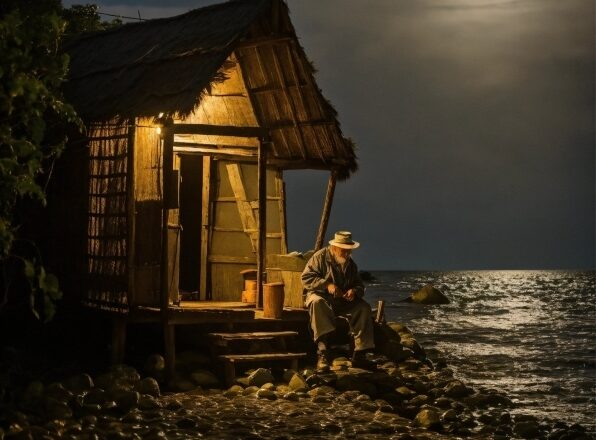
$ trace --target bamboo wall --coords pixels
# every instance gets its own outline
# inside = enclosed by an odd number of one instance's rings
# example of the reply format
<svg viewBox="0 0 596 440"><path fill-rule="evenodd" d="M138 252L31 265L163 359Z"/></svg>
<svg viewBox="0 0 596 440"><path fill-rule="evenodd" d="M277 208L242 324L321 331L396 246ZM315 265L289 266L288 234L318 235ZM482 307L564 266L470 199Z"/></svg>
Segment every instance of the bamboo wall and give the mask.
<svg viewBox="0 0 596 440"><path fill-rule="evenodd" d="M112 310L125 311L128 306L127 258L128 254L128 217L127 194L128 172L128 145L129 133L127 125L104 124L90 126L89 147L89 194L87 244L88 276L88 290L84 301L90 305L98 306Z"/></svg>

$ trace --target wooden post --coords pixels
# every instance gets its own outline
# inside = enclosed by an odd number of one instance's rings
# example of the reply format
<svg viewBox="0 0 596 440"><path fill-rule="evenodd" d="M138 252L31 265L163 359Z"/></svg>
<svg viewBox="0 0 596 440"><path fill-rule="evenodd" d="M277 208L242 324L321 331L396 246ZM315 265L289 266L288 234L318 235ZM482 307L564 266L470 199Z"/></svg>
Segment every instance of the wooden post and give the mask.
<svg viewBox="0 0 596 440"><path fill-rule="evenodd" d="M211 174L211 156L204 156L202 170L203 175L202 184L202 200L201 223L201 244L200 277L200 286L199 290L200 300L208 300L207 283L208 260L210 233L210 214Z"/></svg>
<svg viewBox="0 0 596 440"><path fill-rule="evenodd" d="M384 311L385 305L385 301L383 300L379 300L377 305L377 309L376 322L380 324L384 322L385 320Z"/></svg>
<svg viewBox="0 0 596 440"><path fill-rule="evenodd" d="M268 139L261 139L258 152L258 218L257 227L258 231L257 250L257 289L256 308L259 309L263 307L263 273L265 268L264 264L266 252L266 198L267 194L266 179L266 167L268 143Z"/></svg>
<svg viewBox="0 0 596 440"><path fill-rule="evenodd" d="M113 317L112 322L112 353L111 360L112 364L118 364L124 362L125 353L126 335L127 325L126 316L118 314Z"/></svg>
<svg viewBox="0 0 596 440"><path fill-rule="evenodd" d="M173 122L169 118L163 128L163 153L162 162L163 166L162 171L162 221L161 276L161 302L160 300L161 310L164 320L167 320L167 316L169 303L169 253L168 232L169 212L170 200L169 202L171 180L171 176L173 168L173 147L174 139Z"/></svg>
<svg viewBox="0 0 596 440"><path fill-rule="evenodd" d="M174 326L169 324L168 320L169 314L169 266L169 252L168 233L169 211L170 203L169 196L171 195L170 186L172 182L171 176L173 168L173 152L174 136L173 123L172 119L168 119L164 125L163 130L162 185L162 247L161 270L161 305L162 323L164 335L165 366L167 379L169 380L173 377L175 357L175 339Z"/></svg>
<svg viewBox="0 0 596 440"><path fill-rule="evenodd" d="M319 228L315 245L315 251L319 250L323 247L323 243L325 236L327 228L332 204L334 195L335 188L337 180L337 171L333 170L329 178L328 183L327 190L322 213L321 220Z"/></svg>

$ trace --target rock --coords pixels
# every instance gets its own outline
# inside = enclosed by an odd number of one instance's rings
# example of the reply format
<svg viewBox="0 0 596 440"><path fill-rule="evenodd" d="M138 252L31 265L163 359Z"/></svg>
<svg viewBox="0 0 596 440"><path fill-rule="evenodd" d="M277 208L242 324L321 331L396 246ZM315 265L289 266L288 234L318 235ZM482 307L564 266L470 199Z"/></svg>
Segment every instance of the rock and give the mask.
<svg viewBox="0 0 596 440"><path fill-rule="evenodd" d="M259 389L256 394L256 397L260 399L276 400L277 396L273 391L265 389Z"/></svg>
<svg viewBox="0 0 596 440"><path fill-rule="evenodd" d="M345 374L338 378L336 382L336 388L340 391L358 391L364 394L372 396L377 394L377 389L376 385L365 380L361 377L357 375Z"/></svg>
<svg viewBox="0 0 596 440"><path fill-rule="evenodd" d="M308 385L304 378L296 372L289 382L288 386L289 386L290 390L295 391L305 391L308 389Z"/></svg>
<svg viewBox="0 0 596 440"><path fill-rule="evenodd" d="M289 383L293 377L296 372L295 370L291 369L286 369L284 372L282 379L285 383Z"/></svg>
<svg viewBox="0 0 596 440"><path fill-rule="evenodd" d="M193 372L190 376L192 380L195 384L204 388L213 388L219 386L219 380L211 371L205 370L200 369Z"/></svg>
<svg viewBox="0 0 596 440"><path fill-rule="evenodd" d="M44 403L45 415L50 419L64 419L71 418L73 415L72 410L68 404L52 398L50 397L45 397Z"/></svg>
<svg viewBox="0 0 596 440"><path fill-rule="evenodd" d="M162 406L161 402L157 400L153 397L149 395L141 395L139 399L138 404L139 409L144 410L153 410L161 408Z"/></svg>
<svg viewBox="0 0 596 440"><path fill-rule="evenodd" d="M129 385L133 385L137 383L140 379L140 375L135 368L124 364L118 364L110 367L110 372L115 379L119 379L124 382L128 383Z"/></svg>
<svg viewBox="0 0 596 440"><path fill-rule="evenodd" d="M442 414L441 419L445 422L452 422L457 420L458 418L457 412L453 409L449 409Z"/></svg>
<svg viewBox="0 0 596 440"><path fill-rule="evenodd" d="M350 367L351 365L351 361L345 357L338 357L332 360L332 366L337 367Z"/></svg>
<svg viewBox="0 0 596 440"><path fill-rule="evenodd" d="M161 375L165 369L165 360L163 356L159 354L151 354L146 360L144 365L144 369L147 374L151 376Z"/></svg>
<svg viewBox="0 0 596 440"><path fill-rule="evenodd" d="M154 378L150 377L146 377L138 382L135 386L135 390L142 394L146 394L150 395L154 397L160 397L160 390L159 383Z"/></svg>
<svg viewBox="0 0 596 440"><path fill-rule="evenodd" d="M269 370L264 368L259 368L249 375L248 382L249 386L257 386L259 387L269 382L273 382L275 380L273 376Z"/></svg>
<svg viewBox="0 0 596 440"><path fill-rule="evenodd" d="M441 423L439 414L437 411L430 409L424 409L416 414L414 421L417 425L427 429L437 430L441 428Z"/></svg>
<svg viewBox="0 0 596 440"><path fill-rule="evenodd" d="M174 380L172 384L172 388L177 391L183 392L187 392L195 389L198 387L193 382L185 379L179 378Z"/></svg>
<svg viewBox="0 0 596 440"><path fill-rule="evenodd" d="M293 391L291 391L283 395L283 399L290 401L298 401L299 399L299 397L297 393Z"/></svg>
<svg viewBox="0 0 596 440"><path fill-rule="evenodd" d="M535 421L530 420L526 421L516 422L513 428L514 433L521 437L525 439L534 439L540 437L540 433L539 424Z"/></svg>
<svg viewBox="0 0 596 440"><path fill-rule="evenodd" d="M335 393L335 389L331 387L323 385L313 389L307 392L307 394L313 397L323 395L327 395Z"/></svg>
<svg viewBox="0 0 596 440"><path fill-rule="evenodd" d="M452 381L444 388L445 392L445 396L453 398L460 398L468 396L474 393L474 391L472 388L468 387L459 381Z"/></svg>
<svg viewBox="0 0 596 440"><path fill-rule="evenodd" d="M449 300L440 290L429 284L430 285L426 285L406 299L405 301L420 304L448 304L451 302Z"/></svg>
<svg viewBox="0 0 596 440"><path fill-rule="evenodd" d="M54 398L55 399L66 403L70 401L73 397L73 393L65 388L63 384L58 382L55 382L50 384L46 387L44 392L45 396Z"/></svg>
<svg viewBox="0 0 596 440"><path fill-rule="evenodd" d="M264 384L260 387L260 389L264 389L272 391L276 391L276 387L273 383L269 382Z"/></svg>
<svg viewBox="0 0 596 440"><path fill-rule="evenodd" d="M137 391L124 391L116 395L114 399L116 403L119 410L123 412L127 412L134 408L136 408L139 403L140 395Z"/></svg>
<svg viewBox="0 0 596 440"><path fill-rule="evenodd" d="M258 387L254 386L248 386L243 390L242 394L246 396L247 395L255 394L259 389Z"/></svg>
<svg viewBox="0 0 596 440"><path fill-rule="evenodd" d="M397 388L396 387L395 392L398 394L404 397L408 398L412 396L416 395L416 392L405 386L401 386Z"/></svg>
<svg viewBox="0 0 596 440"><path fill-rule="evenodd" d="M76 375L69 378L66 382L66 387L75 394L79 394L83 392L91 390L94 386L94 382L90 375L84 373L82 374Z"/></svg>
<svg viewBox="0 0 596 440"><path fill-rule="evenodd" d="M413 405L419 407L426 403L428 403L429 400L428 396L422 394L414 397L408 401L408 404Z"/></svg>
<svg viewBox="0 0 596 440"><path fill-rule="evenodd" d="M331 401L331 397L327 395L316 395L312 397L312 402L315 403L327 403Z"/></svg>
<svg viewBox="0 0 596 440"><path fill-rule="evenodd" d="M96 377L94 381L95 387L97 387L106 390L112 385L113 379L112 375L109 373L105 373Z"/></svg>

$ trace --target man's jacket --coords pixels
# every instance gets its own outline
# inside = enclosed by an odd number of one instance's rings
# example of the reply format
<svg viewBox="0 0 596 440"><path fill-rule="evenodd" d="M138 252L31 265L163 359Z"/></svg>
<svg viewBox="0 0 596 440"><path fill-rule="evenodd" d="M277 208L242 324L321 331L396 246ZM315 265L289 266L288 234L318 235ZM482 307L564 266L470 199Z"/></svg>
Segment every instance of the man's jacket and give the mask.
<svg viewBox="0 0 596 440"><path fill-rule="evenodd" d="M344 292L350 289L354 289L355 294L358 298L362 298L364 294L364 285L359 275L357 266L353 260L349 257L343 271L340 265L336 262L328 246L314 253L307 263L301 277L302 283L307 292L307 304L308 302L308 297L312 292L325 297L328 296L327 286L332 283L336 285Z"/></svg>

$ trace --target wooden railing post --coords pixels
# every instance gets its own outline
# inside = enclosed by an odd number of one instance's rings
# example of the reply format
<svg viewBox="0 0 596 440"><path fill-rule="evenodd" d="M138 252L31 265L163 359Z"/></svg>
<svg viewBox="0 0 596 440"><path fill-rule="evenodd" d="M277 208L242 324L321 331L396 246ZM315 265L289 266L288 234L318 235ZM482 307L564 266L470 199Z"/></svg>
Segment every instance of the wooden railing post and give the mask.
<svg viewBox="0 0 596 440"><path fill-rule="evenodd" d="M333 170L329 178L328 183L326 195L325 199L320 223L315 245L315 252L322 248L327 228L330 215L331 208L333 201L334 193L337 180L337 171Z"/></svg>
<svg viewBox="0 0 596 440"><path fill-rule="evenodd" d="M266 249L266 206L267 200L266 171L267 156L269 144L269 139L265 137L260 140L258 155L258 219L257 226L258 230L257 251L257 296L255 304L258 309L262 308L263 302L263 289Z"/></svg>

